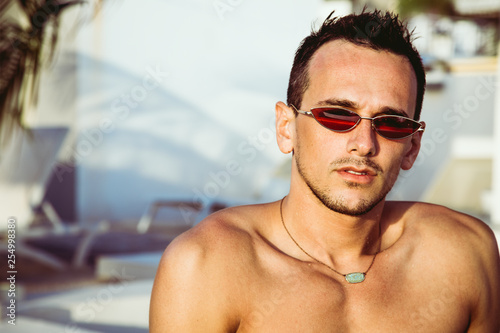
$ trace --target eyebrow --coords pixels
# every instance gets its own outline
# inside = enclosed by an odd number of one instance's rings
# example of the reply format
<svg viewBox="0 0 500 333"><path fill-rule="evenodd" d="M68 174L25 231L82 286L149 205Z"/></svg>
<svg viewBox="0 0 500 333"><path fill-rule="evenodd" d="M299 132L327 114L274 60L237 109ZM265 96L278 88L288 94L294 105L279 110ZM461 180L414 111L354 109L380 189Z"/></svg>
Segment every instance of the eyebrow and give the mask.
<svg viewBox="0 0 500 333"><path fill-rule="evenodd" d="M358 103L346 99L342 99L330 98L317 103L318 106L338 106L356 110L360 108ZM406 111L402 109L393 108L386 106L381 108L380 108L378 112L373 116L386 115L395 115L410 118Z"/></svg>

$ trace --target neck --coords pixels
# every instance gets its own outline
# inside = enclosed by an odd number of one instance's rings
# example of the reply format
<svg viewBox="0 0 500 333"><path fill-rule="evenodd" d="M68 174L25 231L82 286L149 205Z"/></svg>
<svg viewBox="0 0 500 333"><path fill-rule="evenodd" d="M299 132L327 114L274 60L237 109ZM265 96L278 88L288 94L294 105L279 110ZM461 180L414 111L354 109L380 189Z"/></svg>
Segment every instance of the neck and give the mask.
<svg viewBox="0 0 500 333"><path fill-rule="evenodd" d="M282 204L283 220L291 236L305 251L318 260L340 271L362 270L370 258L381 249L381 228L380 221L384 202L382 202L368 213L362 216L349 216L337 213L324 206L317 198L306 195L298 196L291 194L284 199Z"/></svg>

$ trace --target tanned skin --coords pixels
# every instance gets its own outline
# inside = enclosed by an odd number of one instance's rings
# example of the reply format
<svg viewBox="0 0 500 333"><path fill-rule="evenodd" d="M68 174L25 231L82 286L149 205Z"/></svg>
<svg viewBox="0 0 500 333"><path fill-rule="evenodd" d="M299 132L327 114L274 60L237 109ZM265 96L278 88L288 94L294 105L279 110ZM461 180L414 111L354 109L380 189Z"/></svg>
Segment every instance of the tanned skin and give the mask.
<svg viewBox="0 0 500 333"><path fill-rule="evenodd" d="M378 135L372 128L369 120L363 120L350 132L338 133L323 128L312 117L295 114L291 107L279 101L276 105L277 142L282 153L293 153L290 192L283 201L283 217L289 231L302 248L322 262L340 272L364 272L380 250L364 282L350 285L345 278L313 260L300 250L285 231L280 216L280 202L230 208L217 212L174 240L165 251L158 270L151 298L150 332L437 332L457 332L498 333L500 329L500 262L497 244L491 230L482 221L443 207L424 203L386 201L385 196L395 182L400 169L410 170L417 157L423 132L401 140L388 140ZM378 51L341 40L334 40L323 45L314 54L309 67L310 83L298 108L305 110L324 105L347 106L365 118L396 111L414 117L417 85L412 67L405 57L385 51Z"/></svg>

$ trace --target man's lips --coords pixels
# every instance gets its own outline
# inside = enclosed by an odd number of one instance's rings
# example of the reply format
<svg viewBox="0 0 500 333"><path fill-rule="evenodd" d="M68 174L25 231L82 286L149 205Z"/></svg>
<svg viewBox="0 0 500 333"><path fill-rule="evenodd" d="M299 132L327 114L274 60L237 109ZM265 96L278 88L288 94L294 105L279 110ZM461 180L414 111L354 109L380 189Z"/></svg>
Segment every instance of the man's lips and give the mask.
<svg viewBox="0 0 500 333"><path fill-rule="evenodd" d="M370 184L374 180L378 173L373 168L366 167L343 166L335 170L340 177L345 181L350 183L365 184Z"/></svg>
<svg viewBox="0 0 500 333"><path fill-rule="evenodd" d="M344 166L336 169L337 172L346 173L357 176L369 176L374 177L377 175L377 171L371 168L363 167L363 168L352 166Z"/></svg>

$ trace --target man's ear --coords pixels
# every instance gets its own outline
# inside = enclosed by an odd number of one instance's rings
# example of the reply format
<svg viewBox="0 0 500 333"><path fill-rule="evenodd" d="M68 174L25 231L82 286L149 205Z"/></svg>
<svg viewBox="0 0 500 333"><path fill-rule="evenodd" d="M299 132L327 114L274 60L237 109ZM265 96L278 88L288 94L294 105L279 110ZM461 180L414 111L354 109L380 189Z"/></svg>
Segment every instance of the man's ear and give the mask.
<svg viewBox="0 0 500 333"><path fill-rule="evenodd" d="M409 148L408 148L404 157L401 165L401 169L406 170L412 169L411 168L415 162L418 156L419 150L420 150L422 137L424 132L423 131L419 131L412 136ZM425 122L423 126L425 129Z"/></svg>
<svg viewBox="0 0 500 333"><path fill-rule="evenodd" d="M284 153L287 154L293 151L294 146L295 120L295 115L293 110L284 103L280 101L276 103L275 109L276 131L277 142L280 150Z"/></svg>

